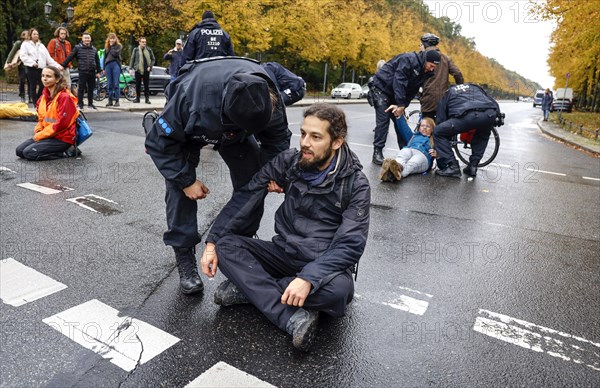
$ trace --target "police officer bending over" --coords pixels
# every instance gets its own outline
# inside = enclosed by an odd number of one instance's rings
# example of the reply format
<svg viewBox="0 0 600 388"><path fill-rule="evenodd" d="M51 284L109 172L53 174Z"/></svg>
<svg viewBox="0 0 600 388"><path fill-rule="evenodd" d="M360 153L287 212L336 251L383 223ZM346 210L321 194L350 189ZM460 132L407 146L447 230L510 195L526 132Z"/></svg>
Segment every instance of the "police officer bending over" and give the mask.
<svg viewBox="0 0 600 388"><path fill-rule="evenodd" d="M277 62L269 62L261 64L276 84L279 90L285 105L289 106L302 99L306 92L306 84L304 80Z"/></svg>
<svg viewBox="0 0 600 388"><path fill-rule="evenodd" d="M169 98L161 114L147 131L145 146L148 153L166 181L166 212L168 229L164 234L164 243L174 248L180 276L181 291L185 294L193 294L204 290L198 272L193 248L201 241L197 224L197 200L205 198L210 192L208 187L196 177L196 169L199 163L200 149L206 145L214 145L229 168L234 191L246 184L263 164L284 150L289 148L291 133L288 128L285 108L272 81L258 62L246 58L223 57L206 59L186 64L181 68L177 79L169 84L168 90ZM262 213L262 207L257 210L255 221L246 223L240 234L251 236L256 233Z"/></svg>
<svg viewBox="0 0 600 388"><path fill-rule="evenodd" d="M354 294L354 285L350 270L359 260L365 249L369 226L370 187L359 160L346 143L347 125L343 111L332 104L316 104L304 110L304 119L301 125L300 151L293 149L282 152L262 168L247 185L236 192L218 216L206 239L207 245L202 258L202 271L212 278L219 268L228 279L220 285L215 293L214 302L222 306L251 303L275 325L293 337L293 345L300 350L308 351L316 330L319 311L335 317L342 317ZM285 191L285 198L275 215L275 235L270 242L243 236L245 225L261 209L268 189L272 191Z"/></svg>
<svg viewBox="0 0 600 388"><path fill-rule="evenodd" d="M460 178L461 174L458 163L452 151L450 141L454 135L474 129L476 130L471 141L472 152L468 165L462 170L466 174L475 178L477 171L477 167L486 149L490 135L492 127L503 125L503 115L500 111L499 104L482 89L479 85L469 83L450 87L446 92L438 105L436 117L436 126L433 133L434 142L437 155L438 170L436 170L436 175Z"/></svg>

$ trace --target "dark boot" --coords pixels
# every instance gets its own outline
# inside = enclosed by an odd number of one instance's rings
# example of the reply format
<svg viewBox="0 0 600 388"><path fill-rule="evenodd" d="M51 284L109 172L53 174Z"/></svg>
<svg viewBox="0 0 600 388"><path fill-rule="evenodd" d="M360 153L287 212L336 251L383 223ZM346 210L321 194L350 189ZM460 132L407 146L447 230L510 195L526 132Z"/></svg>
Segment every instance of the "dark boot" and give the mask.
<svg viewBox="0 0 600 388"><path fill-rule="evenodd" d="M139 97L137 98L132 102L135 103L140 103L140 101Z"/></svg>
<svg viewBox="0 0 600 388"><path fill-rule="evenodd" d="M182 293L188 295L195 294L203 291L203 284L198 273L195 256L195 248L174 248L180 279L180 288Z"/></svg>
<svg viewBox="0 0 600 388"><path fill-rule="evenodd" d="M477 173L477 164L479 163L470 163L461 171L467 175L471 177L475 177Z"/></svg>
<svg viewBox="0 0 600 388"><path fill-rule="evenodd" d="M151 104L150 99L147 97L146 96L145 103L147 104Z"/></svg>
<svg viewBox="0 0 600 388"><path fill-rule="evenodd" d="M116 100L114 104L114 107L119 107L120 105L119 100Z"/></svg>
<svg viewBox="0 0 600 388"><path fill-rule="evenodd" d="M456 178L460 178L462 175L457 161L450 161L445 168L436 170L436 175L437 175Z"/></svg>
<svg viewBox="0 0 600 388"><path fill-rule="evenodd" d="M292 335L294 347L302 351L307 352L310 348L315 337L317 326L319 313L316 311L299 308L288 321L286 325L286 329L287 333Z"/></svg>
<svg viewBox="0 0 600 388"><path fill-rule="evenodd" d="M112 98L109 98L108 103L107 102L106 107L108 107L113 106L113 102Z"/></svg>
<svg viewBox="0 0 600 388"><path fill-rule="evenodd" d="M225 280L220 284L215 292L214 297L214 303L221 306L230 306L240 304L245 304L249 303L247 298L239 289L236 285L229 280Z"/></svg>
<svg viewBox="0 0 600 388"><path fill-rule="evenodd" d="M374 148L374 151L372 159L372 163L376 164L377 165L382 165L384 158L381 148Z"/></svg>

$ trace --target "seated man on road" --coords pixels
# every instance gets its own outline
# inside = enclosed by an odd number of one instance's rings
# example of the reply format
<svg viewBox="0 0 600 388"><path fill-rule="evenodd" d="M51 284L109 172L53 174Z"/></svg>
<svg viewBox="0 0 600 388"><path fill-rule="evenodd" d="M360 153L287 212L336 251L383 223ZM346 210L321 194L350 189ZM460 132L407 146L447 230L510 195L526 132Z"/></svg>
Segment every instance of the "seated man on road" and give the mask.
<svg viewBox="0 0 600 388"><path fill-rule="evenodd" d="M213 300L221 306L250 303L260 310L273 324L293 336L293 345L300 350L308 351L314 337L319 311L335 317L344 316L347 304L353 299L354 287L351 270L358 262L365 248L369 226L370 186L357 157L345 141L347 127L344 112L332 104L316 104L304 110L304 118L301 128L300 152L295 149L284 151L263 167L246 186L236 192L218 216L206 239L207 244L201 260L202 270L209 277L215 276L218 267L228 279L219 285ZM270 191L285 191L285 198L275 215L275 235L270 242L240 235L248 221L255 218L265 199L268 187Z"/></svg>
<svg viewBox="0 0 600 388"><path fill-rule="evenodd" d="M285 105L289 106L302 99L306 92L306 84L304 80L277 62L269 62L261 64L276 84L279 90Z"/></svg>
<svg viewBox="0 0 600 388"><path fill-rule="evenodd" d="M433 131L433 135L437 157L438 168L436 175L460 178L461 174L458 162L453 153L450 142L453 136L463 132L475 130L473 137L471 141L472 152L468 165L463 169L464 173L472 177L476 176L478 165L485 152L489 139L492 127L503 125L502 115L498 103L491 97L479 85L468 83L450 87L446 92L438 105L436 120L437 125Z"/></svg>
<svg viewBox="0 0 600 388"><path fill-rule="evenodd" d="M166 210L168 230L164 234L164 243L174 248L180 279L180 291L185 294L195 294L203 291L203 283L199 276L195 256L195 246L201 241L197 223L197 200L204 199L209 193L208 187L195 177L200 158L200 150L203 146L212 145L216 148L228 167L234 191L247 184L261 166L283 150L289 149L291 133L288 127L285 108L279 96L275 85L257 61L236 57L217 58L209 58L185 65L180 69L178 78L168 85L169 99L160 115L147 130L145 148L166 181ZM263 207L257 210L258 217L254 223L247 223L244 235L252 235L257 231Z"/></svg>

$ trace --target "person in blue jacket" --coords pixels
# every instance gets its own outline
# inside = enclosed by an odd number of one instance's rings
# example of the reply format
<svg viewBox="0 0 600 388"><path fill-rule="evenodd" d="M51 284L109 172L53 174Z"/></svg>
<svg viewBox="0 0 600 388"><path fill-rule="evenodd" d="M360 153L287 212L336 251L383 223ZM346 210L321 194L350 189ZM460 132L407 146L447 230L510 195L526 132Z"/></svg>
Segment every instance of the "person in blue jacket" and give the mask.
<svg viewBox="0 0 600 388"><path fill-rule="evenodd" d="M407 145L401 149L395 159L385 159L382 168L379 178L385 182L392 182L399 181L403 178L411 174L423 173L431 167L434 159L437 155L433 145L432 133L435 127L435 121L428 117L424 117L419 124L418 130L415 134L408 125L404 116L397 119L399 129L403 139Z"/></svg>
<svg viewBox="0 0 600 388"><path fill-rule="evenodd" d="M217 217L206 239L206 247L201 260L203 273L213 278L219 268L227 278L215 291L214 302L222 306L251 303L275 325L292 336L294 347L304 351L308 351L315 335L319 311L335 317L343 316L354 295L354 284L350 269L357 265L365 249L369 227L370 187L358 158L350 149L346 141L347 127L344 111L332 104L315 104L304 111L301 127L300 150L292 149L282 152L263 167L248 184L236 192ZM257 217L257 210L261 208L268 191L285 192L285 198L275 215L275 236L269 241L242 236L248 222ZM284 189L280 190L272 189L273 184Z"/></svg>

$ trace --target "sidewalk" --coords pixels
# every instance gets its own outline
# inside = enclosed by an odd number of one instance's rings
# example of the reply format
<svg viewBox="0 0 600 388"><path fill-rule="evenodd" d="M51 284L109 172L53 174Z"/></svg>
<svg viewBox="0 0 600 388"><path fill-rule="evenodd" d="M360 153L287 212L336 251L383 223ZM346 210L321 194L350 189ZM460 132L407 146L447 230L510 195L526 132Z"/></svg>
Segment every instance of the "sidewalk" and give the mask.
<svg viewBox="0 0 600 388"><path fill-rule="evenodd" d="M594 141L570 132L561 128L560 126L552 122L540 119L538 122L538 126L543 133L566 143L580 148L592 154L596 157L600 157L600 144Z"/></svg>

